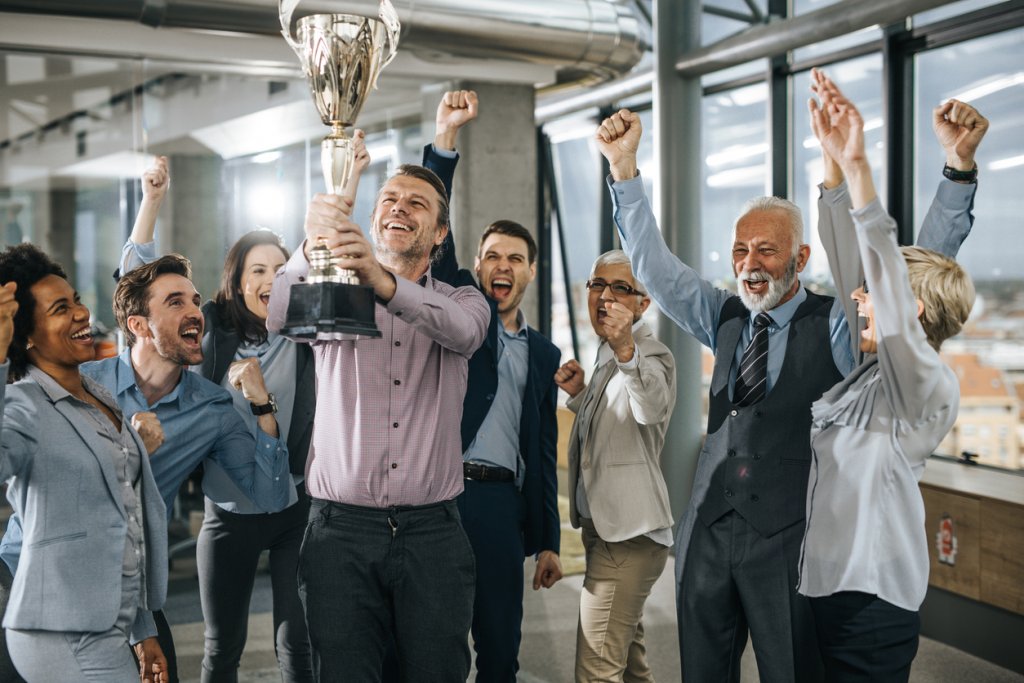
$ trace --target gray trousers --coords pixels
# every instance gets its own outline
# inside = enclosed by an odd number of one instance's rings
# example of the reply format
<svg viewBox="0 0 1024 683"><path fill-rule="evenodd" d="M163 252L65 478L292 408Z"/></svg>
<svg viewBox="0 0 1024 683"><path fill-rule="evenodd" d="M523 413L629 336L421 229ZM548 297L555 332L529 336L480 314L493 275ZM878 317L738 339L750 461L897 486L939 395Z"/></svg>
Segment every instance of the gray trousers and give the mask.
<svg viewBox="0 0 1024 683"><path fill-rule="evenodd" d="M799 551L805 526L802 520L767 538L762 536L736 512L732 510L709 527L697 519L689 545L677 601L682 672L684 681L739 683L740 659L750 634L762 683L803 683L823 680L823 667L818 649L813 617L808 599L796 593Z"/></svg>
<svg viewBox="0 0 1024 683"><path fill-rule="evenodd" d="M6 637L11 658L21 675L28 681L85 681L91 683L138 683L139 671L127 646L130 629L135 619L140 597L140 575L123 579L121 605L116 621L112 627L102 632L68 632L7 629Z"/></svg>

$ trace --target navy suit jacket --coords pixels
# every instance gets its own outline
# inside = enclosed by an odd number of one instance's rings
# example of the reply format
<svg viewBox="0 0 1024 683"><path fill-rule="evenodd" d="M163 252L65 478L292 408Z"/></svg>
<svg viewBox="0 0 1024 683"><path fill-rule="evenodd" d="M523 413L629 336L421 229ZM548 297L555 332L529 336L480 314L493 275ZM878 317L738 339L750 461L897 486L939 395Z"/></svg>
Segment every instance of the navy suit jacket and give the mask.
<svg viewBox="0 0 1024 683"><path fill-rule="evenodd" d="M522 491L526 504L526 519L524 525L524 549L527 556L547 549L558 553L560 549L560 522L557 499L557 386L553 380L560 363L560 350L541 334L528 327L528 373L523 402L519 433L520 451L526 467ZM498 379L499 319L494 301L488 298L492 311L488 332L483 344L469 360L468 385L463 407L461 431L463 453L468 449L490 409L497 391ZM454 286L478 286L470 270L460 269L455 255L453 234L450 228L438 258L432 268L432 276ZM424 165L440 177L449 196L457 158L449 159L436 154L428 143L424 151Z"/></svg>

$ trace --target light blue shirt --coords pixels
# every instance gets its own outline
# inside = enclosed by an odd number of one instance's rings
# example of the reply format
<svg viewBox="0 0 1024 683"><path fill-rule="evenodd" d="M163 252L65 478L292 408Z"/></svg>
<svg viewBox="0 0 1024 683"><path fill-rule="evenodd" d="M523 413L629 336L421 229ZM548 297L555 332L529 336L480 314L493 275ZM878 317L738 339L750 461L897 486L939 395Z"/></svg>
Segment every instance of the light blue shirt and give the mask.
<svg viewBox="0 0 1024 683"><path fill-rule="evenodd" d="M465 461L506 468L516 473L517 487L522 485L525 467L519 448L519 434L522 410L528 371L528 350L527 327L523 313L519 311L517 315L518 330L510 333L499 320L498 327L498 385L494 400L473 441L463 455Z"/></svg>
<svg viewBox="0 0 1024 683"><path fill-rule="evenodd" d="M638 281L642 282L664 313L685 331L716 353L718 325L721 311L726 300L736 295L731 291L719 288L701 278L695 270L680 261L668 248L661 235L639 176L629 180L613 183L609 175L608 181L614 206L614 219L622 240L623 248L629 257ZM774 320L769 329L769 343L767 388L770 392L780 373L786 350L792 317L807 295L802 286L792 300L767 312ZM837 300L833 305L829 315L830 346L834 362L844 377L857 366L849 344L849 329L842 304ZM744 350L753 336L753 321L757 314L752 312L734 352L734 361L730 373L729 391L731 397L736 373Z"/></svg>
<svg viewBox="0 0 1024 683"><path fill-rule="evenodd" d="M272 333L264 344L241 343L234 357L235 361L251 357L259 358L265 384L269 391L274 394L278 406L277 419L280 441L287 444L293 411L296 385L297 347L295 343ZM265 512L249 499L226 470L216 460L208 459L204 461L203 492L218 507L237 514L260 514ZM241 392L230 385L230 373L225 372L221 385L232 397L236 411L249 428L257 442L262 431L259 426L257 417L251 413L250 403ZM302 479L302 475L291 475L291 484L288 507L298 501L295 487Z"/></svg>
<svg viewBox="0 0 1024 683"><path fill-rule="evenodd" d="M164 442L150 458L154 479L169 511L181 485L199 463L208 457L218 463L249 498L266 512L276 512L287 506L291 481L288 475L288 459L286 443L259 430L256 439L235 409L230 393L195 373L184 371L175 389L153 405L149 405L137 384L130 358L130 350L126 349L120 356L81 365L81 372L104 385L113 394L126 417L145 411L156 413L164 433Z"/></svg>

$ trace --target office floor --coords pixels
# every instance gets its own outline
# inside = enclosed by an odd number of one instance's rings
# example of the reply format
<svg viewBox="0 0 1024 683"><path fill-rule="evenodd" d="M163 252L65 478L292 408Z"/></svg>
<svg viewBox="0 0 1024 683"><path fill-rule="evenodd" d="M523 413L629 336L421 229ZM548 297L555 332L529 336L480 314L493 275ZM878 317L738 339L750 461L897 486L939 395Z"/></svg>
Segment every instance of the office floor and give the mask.
<svg viewBox="0 0 1024 683"><path fill-rule="evenodd" d="M519 676L520 683L566 683L572 681L577 605L583 577L578 575L566 578L549 591L535 592L527 584ZM203 634L196 581L190 577L193 565L189 559L176 561L175 575L166 613L174 628L180 673L183 683L198 683L203 644ZM934 641L923 639L911 676L912 683L954 682L989 683L1020 683L1024 677ZM649 660L658 681L679 681L679 673L671 561L649 598L645 619ZM239 681L243 683L275 683L280 681L273 650L269 579L261 573L253 596L247 648L243 657ZM743 661L743 683L757 681L756 665L749 647ZM527 561L527 582L532 580L532 559Z"/></svg>

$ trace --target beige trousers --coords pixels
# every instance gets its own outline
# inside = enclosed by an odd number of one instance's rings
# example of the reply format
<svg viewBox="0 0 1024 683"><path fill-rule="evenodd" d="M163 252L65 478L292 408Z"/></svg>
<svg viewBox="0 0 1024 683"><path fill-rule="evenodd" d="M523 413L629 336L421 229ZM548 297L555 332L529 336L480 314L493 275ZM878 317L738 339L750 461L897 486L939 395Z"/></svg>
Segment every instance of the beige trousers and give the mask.
<svg viewBox="0 0 1024 683"><path fill-rule="evenodd" d="M654 678L647 663L642 620L643 607L652 587L663 571L670 549L644 536L609 544L598 536L590 520L581 520L583 542L586 554L586 571L581 596L576 648L575 676L577 683L630 683L653 682Z"/></svg>

